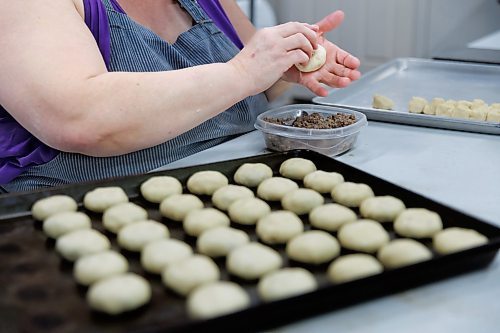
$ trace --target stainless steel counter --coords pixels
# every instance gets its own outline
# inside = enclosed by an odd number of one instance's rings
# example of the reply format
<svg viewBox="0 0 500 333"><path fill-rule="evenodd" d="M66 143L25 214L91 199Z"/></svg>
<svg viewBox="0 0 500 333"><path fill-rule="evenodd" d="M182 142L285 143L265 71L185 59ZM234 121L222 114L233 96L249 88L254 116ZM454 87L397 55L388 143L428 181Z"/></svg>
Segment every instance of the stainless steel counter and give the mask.
<svg viewBox="0 0 500 333"><path fill-rule="evenodd" d="M372 122L361 133L354 148L336 159L348 164L489 222L500 226L500 136ZM279 328L277 332L324 332L328 331L347 332L389 332L400 330L407 332L496 332L500 330L500 259L498 255L492 265L486 269L356 305L314 317ZM266 153L263 137L257 132L252 132L233 140L171 164L161 169L169 169Z"/></svg>

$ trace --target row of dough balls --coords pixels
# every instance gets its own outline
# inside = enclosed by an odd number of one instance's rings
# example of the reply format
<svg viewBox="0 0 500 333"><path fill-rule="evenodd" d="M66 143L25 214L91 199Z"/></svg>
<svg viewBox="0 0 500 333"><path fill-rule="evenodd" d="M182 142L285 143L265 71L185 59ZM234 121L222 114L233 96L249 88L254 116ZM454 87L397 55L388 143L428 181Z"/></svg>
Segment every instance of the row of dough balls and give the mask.
<svg viewBox="0 0 500 333"><path fill-rule="evenodd" d="M500 103L494 103L489 105L484 101L480 99L475 99L471 101L463 100L446 100L443 98L433 98L430 102L426 99L421 97L412 97L408 105L408 109L410 113L417 114L436 115L436 116L471 120L493 122L497 123L500 122ZM381 95L374 95L372 104L372 108L388 110L394 110L395 102L388 97Z"/></svg>
<svg viewBox="0 0 500 333"><path fill-rule="evenodd" d="M89 304L92 309L112 314L117 314L135 309L149 302L152 293L150 283L139 275L128 272L129 266L127 259L121 254L110 249L111 244L108 238L98 231L92 228L90 219L86 214L76 211L78 205L70 196L57 195L40 200L35 203L32 209L34 217L39 220L43 220L43 229L47 236L56 240L55 250L65 259L74 262L73 273L76 281L80 284L89 287L86 297Z"/></svg>

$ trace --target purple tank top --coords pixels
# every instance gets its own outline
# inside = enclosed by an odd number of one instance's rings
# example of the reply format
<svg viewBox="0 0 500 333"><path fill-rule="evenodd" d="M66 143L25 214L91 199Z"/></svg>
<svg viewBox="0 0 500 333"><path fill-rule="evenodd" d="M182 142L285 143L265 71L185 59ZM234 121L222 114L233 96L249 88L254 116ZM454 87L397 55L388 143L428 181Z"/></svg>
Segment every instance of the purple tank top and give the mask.
<svg viewBox="0 0 500 333"><path fill-rule="evenodd" d="M58 151L45 145L33 136L10 116L0 105L0 184L6 184L31 166L38 165L48 162L58 155ZM91 31L98 45L103 58L109 69L111 52L110 47L110 32L106 10L101 0L83 0L85 12L85 22ZM218 0L198 0L198 3L224 34L239 48L243 48L243 45L230 21L223 9ZM110 0L115 10L124 14L125 13L116 0Z"/></svg>

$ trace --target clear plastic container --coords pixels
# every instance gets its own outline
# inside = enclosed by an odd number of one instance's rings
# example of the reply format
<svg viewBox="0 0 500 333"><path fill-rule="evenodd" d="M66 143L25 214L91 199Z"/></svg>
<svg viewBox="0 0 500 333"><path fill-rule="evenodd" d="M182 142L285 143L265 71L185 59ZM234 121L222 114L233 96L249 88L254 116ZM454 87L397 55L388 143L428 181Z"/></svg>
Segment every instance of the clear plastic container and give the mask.
<svg viewBox="0 0 500 333"><path fill-rule="evenodd" d="M356 111L343 108L310 104L294 104L272 109L259 115L255 124L255 128L261 131L264 136L267 148L274 151L284 151L294 149L309 149L323 154L329 156L333 156L341 154L352 148L356 141L359 133L368 123L365 114ZM334 114L341 113L355 115L356 121L354 124L339 128L331 129L309 129L275 124L265 121L264 118L295 118L301 115L304 111L310 114L316 112L325 117Z"/></svg>

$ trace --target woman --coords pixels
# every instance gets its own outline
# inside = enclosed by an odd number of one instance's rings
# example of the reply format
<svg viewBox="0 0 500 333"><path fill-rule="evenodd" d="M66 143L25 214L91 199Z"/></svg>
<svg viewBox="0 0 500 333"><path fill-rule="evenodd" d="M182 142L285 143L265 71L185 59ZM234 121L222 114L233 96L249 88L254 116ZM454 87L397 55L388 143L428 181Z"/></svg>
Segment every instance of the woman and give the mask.
<svg viewBox="0 0 500 333"><path fill-rule="evenodd" d="M343 12L334 12L316 25L293 22L256 31L233 0L92 0L14 1L0 0L0 60L0 185L7 191L17 191L136 173L143 173L225 141L228 137L250 131L257 115L267 108L267 99L283 89L284 81L300 83L318 95L325 96L327 92L320 83L335 87L344 87L359 77L359 61L323 38L322 34L335 28L343 19ZM317 72L305 74L298 72L294 64L307 62L319 42L328 50L327 64Z"/></svg>

